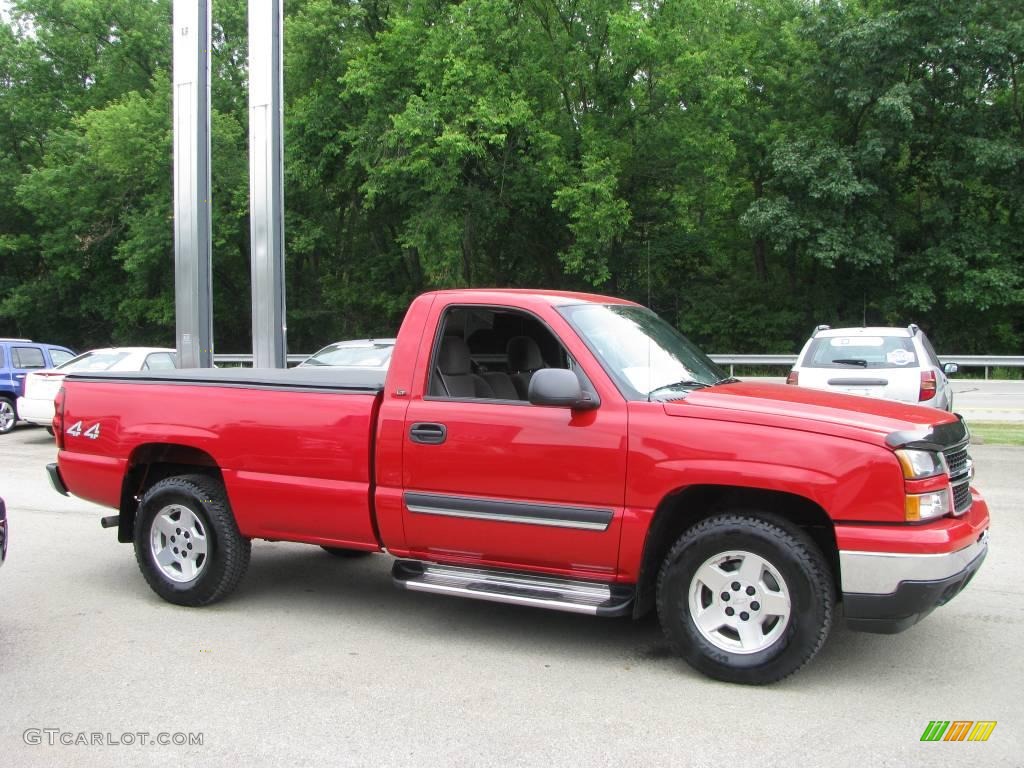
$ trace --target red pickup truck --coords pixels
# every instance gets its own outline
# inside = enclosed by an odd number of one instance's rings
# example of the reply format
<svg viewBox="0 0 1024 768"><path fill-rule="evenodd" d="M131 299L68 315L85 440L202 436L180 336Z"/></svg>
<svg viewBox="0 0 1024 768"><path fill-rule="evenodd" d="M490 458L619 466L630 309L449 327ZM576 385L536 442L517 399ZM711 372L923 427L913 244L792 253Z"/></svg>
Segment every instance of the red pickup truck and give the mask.
<svg viewBox="0 0 1024 768"><path fill-rule="evenodd" d="M973 474L967 429L958 415L898 403L732 379L667 323L637 304L595 295L540 291L460 290L422 294L409 308L387 369L193 370L68 375L55 404L59 461L48 468L54 487L119 511L101 522L133 547L142 573L157 595L179 605L202 606L223 598L236 587L248 566L251 538L311 543L338 554L385 552L394 557L393 580L406 589L605 616L640 615L655 608L672 647L691 665L714 678L745 683L773 682L799 669L819 651L838 612L853 629L900 632L957 594L978 570L987 552L989 509L970 484Z"/></svg>

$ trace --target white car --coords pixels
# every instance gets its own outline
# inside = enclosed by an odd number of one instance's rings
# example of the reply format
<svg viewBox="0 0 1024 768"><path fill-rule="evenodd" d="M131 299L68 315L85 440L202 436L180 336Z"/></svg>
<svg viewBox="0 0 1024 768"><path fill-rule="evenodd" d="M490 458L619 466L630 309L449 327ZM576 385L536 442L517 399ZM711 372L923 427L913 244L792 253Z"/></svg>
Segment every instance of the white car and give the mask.
<svg viewBox="0 0 1024 768"><path fill-rule="evenodd" d="M17 398L18 418L32 424L50 427L54 416L54 399L67 373L94 371L135 371L168 369L176 368L176 349L144 347L118 347L92 350L75 357L56 368L28 373L25 379L24 396Z"/></svg>
<svg viewBox="0 0 1024 768"><path fill-rule="evenodd" d="M953 406L953 393L947 375L958 370L956 363L941 364L927 336L915 325L901 328L875 327L831 329L827 326L819 326L804 346L787 379L787 384L830 391L901 401L951 411Z"/></svg>
<svg viewBox="0 0 1024 768"><path fill-rule="evenodd" d="M395 344L395 338L385 338L383 339L362 339L336 342L321 349L300 363L298 367L325 366L366 368L387 369Z"/></svg>

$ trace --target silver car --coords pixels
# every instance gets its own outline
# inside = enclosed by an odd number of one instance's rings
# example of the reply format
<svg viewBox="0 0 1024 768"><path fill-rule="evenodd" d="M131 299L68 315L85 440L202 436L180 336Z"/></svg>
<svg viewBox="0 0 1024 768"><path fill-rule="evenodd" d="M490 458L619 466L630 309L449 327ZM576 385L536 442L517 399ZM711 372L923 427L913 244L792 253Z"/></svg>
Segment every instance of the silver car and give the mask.
<svg viewBox="0 0 1024 768"><path fill-rule="evenodd" d="M820 325L804 346L787 379L787 384L823 390L901 401L951 411L953 407L953 393L947 375L958 371L956 363L941 364L927 336L917 326L912 324L902 328L887 327L835 328Z"/></svg>
<svg viewBox="0 0 1024 768"><path fill-rule="evenodd" d="M362 339L336 342L321 349L299 364L300 367L325 366L388 369L395 342L394 338L383 339Z"/></svg>

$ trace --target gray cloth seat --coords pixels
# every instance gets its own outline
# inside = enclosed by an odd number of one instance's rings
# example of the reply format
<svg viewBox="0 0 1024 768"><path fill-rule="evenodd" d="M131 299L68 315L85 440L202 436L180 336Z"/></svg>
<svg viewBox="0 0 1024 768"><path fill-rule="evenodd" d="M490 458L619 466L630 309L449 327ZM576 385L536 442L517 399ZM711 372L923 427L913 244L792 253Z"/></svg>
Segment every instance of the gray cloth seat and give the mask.
<svg viewBox="0 0 1024 768"><path fill-rule="evenodd" d="M507 344L506 351L512 382L521 399L528 399L529 384L535 371L547 367L538 345L533 338L525 336L517 336L511 338Z"/></svg>
<svg viewBox="0 0 1024 768"><path fill-rule="evenodd" d="M491 388L494 397L505 400L518 400L526 398L521 397L510 376L504 372L498 371L493 372L486 372L482 374L483 379Z"/></svg>
<svg viewBox="0 0 1024 768"><path fill-rule="evenodd" d="M467 344L461 337L445 336L442 340L437 359L435 370L431 378L430 394L436 396L458 398L494 398L495 394L488 383L481 377L472 373L470 352Z"/></svg>

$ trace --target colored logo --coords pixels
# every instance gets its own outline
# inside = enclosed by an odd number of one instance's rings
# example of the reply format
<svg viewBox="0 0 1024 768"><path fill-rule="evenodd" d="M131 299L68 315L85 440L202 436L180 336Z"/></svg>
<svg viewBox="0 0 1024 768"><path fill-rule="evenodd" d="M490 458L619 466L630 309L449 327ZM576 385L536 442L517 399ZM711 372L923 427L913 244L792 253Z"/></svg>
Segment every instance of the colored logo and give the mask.
<svg viewBox="0 0 1024 768"><path fill-rule="evenodd" d="M998 721L930 721L921 737L920 741L988 741Z"/></svg>

